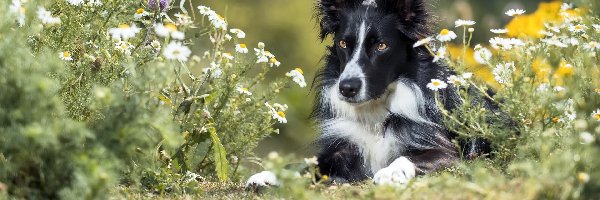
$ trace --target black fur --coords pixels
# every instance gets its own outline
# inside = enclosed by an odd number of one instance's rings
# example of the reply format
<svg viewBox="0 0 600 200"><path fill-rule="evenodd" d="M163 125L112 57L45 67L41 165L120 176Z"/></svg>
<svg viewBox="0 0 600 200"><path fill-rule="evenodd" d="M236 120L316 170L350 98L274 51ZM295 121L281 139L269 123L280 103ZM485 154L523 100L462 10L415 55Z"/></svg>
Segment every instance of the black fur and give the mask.
<svg viewBox="0 0 600 200"><path fill-rule="evenodd" d="M317 12L320 28L320 36L323 41L329 36L333 36L334 45L328 47L324 66L315 79L317 96L312 114L313 118L319 123L336 118L335 114L331 112L331 105L323 100L323 96L327 95L324 90L336 84L352 53L351 49L357 45L351 43L353 35L358 31L357 24L361 20L365 20L371 27L367 41L369 46L381 41L387 42L391 47L383 52L370 51L367 47L359 61L367 75L366 82L370 83L367 89L368 100L378 99L384 95L388 85L394 82L399 81L418 86L424 94L424 110L420 113L433 124L414 121L399 113L390 113L382 124L384 129L395 134L383 137L397 137L407 148L397 156L405 156L416 165L418 174L423 174L450 166L460 159L461 154L468 158L490 153L490 144L484 140L475 139L461 142L461 153L451 141L457 136L443 127L443 118L434 100L434 92L425 87L433 79L445 79L454 73L446 67L432 62L432 57L422 48L412 48L413 44L419 39L429 34L428 25L429 16L423 0L379 0L376 7L369 7L362 5L363 0L322 0L317 2ZM374 172L364 165L364 159L355 144L345 138L323 137L317 142L319 146L318 159L321 173L328 175L337 181L360 181L372 176ZM451 110L461 104L454 87L439 90L439 98L446 109ZM482 98L482 103L488 108L497 110L496 106L492 105L489 100ZM348 48L341 49L337 44L342 40L348 40ZM398 157L391 156L388 164Z"/></svg>

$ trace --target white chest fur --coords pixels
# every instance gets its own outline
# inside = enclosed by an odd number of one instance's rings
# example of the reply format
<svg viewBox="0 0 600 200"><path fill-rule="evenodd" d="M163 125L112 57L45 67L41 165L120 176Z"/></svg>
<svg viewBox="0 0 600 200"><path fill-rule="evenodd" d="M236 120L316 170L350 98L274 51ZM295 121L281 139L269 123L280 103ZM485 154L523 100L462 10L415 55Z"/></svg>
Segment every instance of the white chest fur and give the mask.
<svg viewBox="0 0 600 200"><path fill-rule="evenodd" d="M404 154L405 146L402 141L395 137L393 133L384 133L383 122L391 113L399 114L419 122L428 122L421 114L423 98L422 93L418 87L414 85L408 85L400 81L391 85L387 93L380 98L361 105L353 105L340 100L336 89L337 85L329 88L323 99L330 104L334 118L327 121L323 122L321 127L324 132L323 137L340 138L346 139L357 146L364 159L364 166L373 173L387 166L394 160Z"/></svg>

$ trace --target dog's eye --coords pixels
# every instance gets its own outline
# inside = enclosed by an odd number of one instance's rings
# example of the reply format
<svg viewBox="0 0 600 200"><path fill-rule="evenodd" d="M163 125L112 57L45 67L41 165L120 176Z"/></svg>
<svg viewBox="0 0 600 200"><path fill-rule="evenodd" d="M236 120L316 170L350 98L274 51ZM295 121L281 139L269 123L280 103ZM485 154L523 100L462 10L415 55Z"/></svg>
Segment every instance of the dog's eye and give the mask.
<svg viewBox="0 0 600 200"><path fill-rule="evenodd" d="M384 43L379 43L377 49L379 51L383 51L387 49L388 47L388 45Z"/></svg>
<svg viewBox="0 0 600 200"><path fill-rule="evenodd" d="M339 44L340 48L346 49L347 48L347 44L344 40L340 40L342 41L339 41Z"/></svg>

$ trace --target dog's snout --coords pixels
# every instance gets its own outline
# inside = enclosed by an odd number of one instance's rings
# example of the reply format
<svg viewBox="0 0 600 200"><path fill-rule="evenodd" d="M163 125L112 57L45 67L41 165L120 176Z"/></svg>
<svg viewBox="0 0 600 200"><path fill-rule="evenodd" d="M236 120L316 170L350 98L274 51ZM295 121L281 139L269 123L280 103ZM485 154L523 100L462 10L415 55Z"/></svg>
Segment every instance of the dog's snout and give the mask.
<svg viewBox="0 0 600 200"><path fill-rule="evenodd" d="M362 86L362 83L360 79L356 78L352 78L348 79L345 79L340 82L339 86L339 90L341 94L345 97L349 98L354 97L358 94Z"/></svg>

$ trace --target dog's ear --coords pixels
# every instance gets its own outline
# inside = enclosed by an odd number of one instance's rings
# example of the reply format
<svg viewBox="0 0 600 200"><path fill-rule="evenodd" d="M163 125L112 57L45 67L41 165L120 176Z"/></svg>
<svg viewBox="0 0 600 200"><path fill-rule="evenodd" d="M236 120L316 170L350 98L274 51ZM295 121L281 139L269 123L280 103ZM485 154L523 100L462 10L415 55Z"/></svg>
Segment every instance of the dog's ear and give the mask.
<svg viewBox="0 0 600 200"><path fill-rule="evenodd" d="M429 30L429 21L431 17L428 12L425 0L382 0L383 4L388 11L397 13L400 18L400 25L399 29L412 39L418 40L428 34Z"/></svg>
<svg viewBox="0 0 600 200"><path fill-rule="evenodd" d="M338 27L340 22L340 12L344 9L346 9L355 4L358 0L317 0L316 11L317 9L317 17L319 21L320 31L320 36L321 40L325 39L328 35L334 33Z"/></svg>

